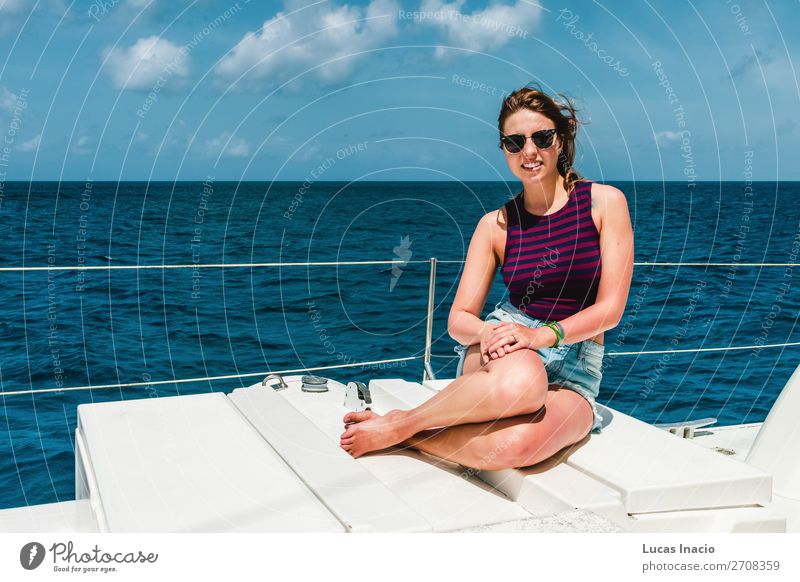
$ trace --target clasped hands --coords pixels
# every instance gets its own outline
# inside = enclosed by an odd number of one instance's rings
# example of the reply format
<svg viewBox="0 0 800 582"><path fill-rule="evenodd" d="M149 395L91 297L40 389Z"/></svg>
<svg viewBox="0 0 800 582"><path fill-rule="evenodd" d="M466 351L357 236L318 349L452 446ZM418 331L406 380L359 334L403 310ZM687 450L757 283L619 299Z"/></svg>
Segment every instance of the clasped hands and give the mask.
<svg viewBox="0 0 800 582"><path fill-rule="evenodd" d="M520 324L508 322L502 322L498 324L486 324L481 340L481 364L487 364L490 360L499 358L509 353L522 349L538 349L552 346L555 341L555 332L546 326L531 328Z"/></svg>

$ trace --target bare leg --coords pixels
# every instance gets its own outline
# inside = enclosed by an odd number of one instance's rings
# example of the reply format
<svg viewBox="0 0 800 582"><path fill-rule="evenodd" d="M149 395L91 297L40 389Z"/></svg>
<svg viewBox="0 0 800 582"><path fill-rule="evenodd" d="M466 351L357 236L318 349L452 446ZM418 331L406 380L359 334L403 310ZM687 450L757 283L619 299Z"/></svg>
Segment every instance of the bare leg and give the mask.
<svg viewBox="0 0 800 582"><path fill-rule="evenodd" d="M441 458L480 470L491 470L532 465L548 458L565 447L581 440L588 434L593 422L593 413L588 402L575 392L551 384L545 408L533 414L523 415L481 423L471 423L436 429L427 429L405 440L402 444ZM352 454L353 436L341 439L341 447Z"/></svg>
<svg viewBox="0 0 800 582"><path fill-rule="evenodd" d="M539 355L531 350L520 350L491 361L482 368L472 373L466 373L418 407L408 410L394 410L382 417L370 412L352 412L345 415L343 420L347 427L341 438L354 438L351 454L357 456L397 444L428 428L489 421L497 419L534 413L544 405L547 393L547 375Z"/></svg>
<svg viewBox="0 0 800 582"><path fill-rule="evenodd" d="M403 444L441 458L478 470L492 470L533 465L550 457L565 447L580 441L588 434L593 422L593 415L590 405L580 395L565 389L549 391L546 406L536 413L512 417L490 422L460 425L438 429L428 429L408 438Z"/></svg>

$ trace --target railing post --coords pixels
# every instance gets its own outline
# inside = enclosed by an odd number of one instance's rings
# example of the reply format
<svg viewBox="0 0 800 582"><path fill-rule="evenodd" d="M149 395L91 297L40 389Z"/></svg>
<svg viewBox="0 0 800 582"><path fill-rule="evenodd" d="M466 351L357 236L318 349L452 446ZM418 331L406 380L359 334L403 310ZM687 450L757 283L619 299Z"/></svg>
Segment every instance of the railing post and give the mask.
<svg viewBox="0 0 800 582"><path fill-rule="evenodd" d="M430 257L429 291L428 296L426 334L425 349L423 363L423 380L431 380L436 379L430 364L431 354L433 315L437 260L435 257Z"/></svg>

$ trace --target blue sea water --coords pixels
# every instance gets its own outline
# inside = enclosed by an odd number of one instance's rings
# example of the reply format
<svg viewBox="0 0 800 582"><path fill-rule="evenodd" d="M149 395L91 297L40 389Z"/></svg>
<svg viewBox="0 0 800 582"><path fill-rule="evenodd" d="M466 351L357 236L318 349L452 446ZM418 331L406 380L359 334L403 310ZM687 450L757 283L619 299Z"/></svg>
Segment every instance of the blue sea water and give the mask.
<svg viewBox="0 0 800 582"><path fill-rule="evenodd" d="M417 356L408 362L336 370L324 374L341 381L387 377L421 380L430 256L438 258L433 336L434 369L439 377L454 376L454 343L445 327L468 245L478 218L516 193L516 184L502 182L216 183L37 183L6 183L0 194L0 267L46 267L38 271L0 271L0 389L3 393L0 429L0 509L74 498L74 435L77 405L82 403L231 390L257 382L259 377L176 383L178 379L243 374ZM637 262L727 262L725 267L636 266L625 316L618 327L606 333L606 355L600 401L648 422L670 422L713 415L722 425L762 421L798 362L798 346L726 351L624 354L630 352L773 344L797 341L799 268L745 266L745 263L796 262L800 243L800 183L612 183L626 193L634 226ZM406 265L299 266L77 271L46 269L74 265L142 265L397 260ZM166 380L168 384L17 395L9 392ZM484 316L506 291L498 274L484 310Z"/></svg>

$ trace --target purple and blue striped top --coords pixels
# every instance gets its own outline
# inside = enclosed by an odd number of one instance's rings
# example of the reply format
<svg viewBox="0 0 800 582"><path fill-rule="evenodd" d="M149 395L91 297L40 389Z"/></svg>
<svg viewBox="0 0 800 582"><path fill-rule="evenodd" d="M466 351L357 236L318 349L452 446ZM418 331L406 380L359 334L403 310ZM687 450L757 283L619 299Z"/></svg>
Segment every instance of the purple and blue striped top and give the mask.
<svg viewBox="0 0 800 582"><path fill-rule="evenodd" d="M504 281L510 293L509 302L528 315L544 321L564 319L595 303L601 272L599 235L591 215L591 181L581 180L576 183L566 205L550 215L542 216L531 214L525 209L522 192L504 205L508 219L504 261L501 270Z"/></svg>

